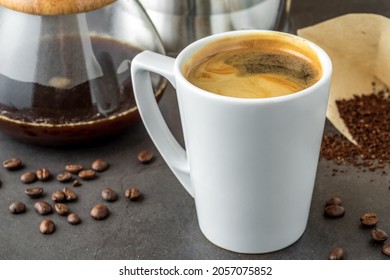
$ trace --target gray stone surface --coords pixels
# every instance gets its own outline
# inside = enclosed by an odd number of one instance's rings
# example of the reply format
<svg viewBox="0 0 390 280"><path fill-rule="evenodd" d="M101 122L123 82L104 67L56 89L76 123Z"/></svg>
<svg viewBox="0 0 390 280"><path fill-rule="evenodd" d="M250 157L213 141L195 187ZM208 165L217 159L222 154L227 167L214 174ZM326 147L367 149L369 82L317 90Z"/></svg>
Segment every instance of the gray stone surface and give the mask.
<svg viewBox="0 0 390 280"><path fill-rule="evenodd" d="M307 228L304 234L296 243L281 251L259 255L236 254L219 248L209 242L202 234L199 229L193 200L181 186L156 150L141 122L121 136L104 143L91 143L91 148L81 147L62 149L42 147L17 142L0 133L0 161L16 156L21 158L25 164L24 169L10 172L0 168L0 179L3 183L0 189L0 259L325 259L332 248L339 246L345 249L347 259L389 259L381 253L380 246L371 242L369 231L360 226L359 216L366 211L374 211L380 216L380 228L390 232L390 203L389 176L376 172L363 172L352 166L341 167L320 159L316 180L311 210ZM24 195L24 189L31 186L42 186L45 190L45 200L49 201L52 192L65 186L54 179L48 182L23 185L18 178L25 171L45 167L55 174L61 172L66 164L75 163L87 166L96 158L102 158L110 163L110 168L93 181L83 182L82 186L74 189L80 197L77 202L69 203L70 209L80 215L82 222L76 226L69 225L65 218L52 213L49 217L57 224L57 231L51 235L39 234L39 223L43 218L36 213L33 207L34 200ZM351 12L375 12L390 16L390 2L384 0L312 1L293 1L291 20L291 33L298 28L313 24L335 16ZM160 106L169 125L176 136L182 138L174 90L170 86L161 100ZM331 195L342 196L347 213L343 218L331 220L323 216L324 201ZM109 218L100 222L89 218L89 211L95 204L105 202L111 211ZM138 185L145 198L140 202L128 202L122 194L123 189ZM144 149L151 149L156 155L156 160L148 166L137 162L137 153ZM9 203L17 199L25 202L28 208L25 214L13 215L8 212ZM118 201L108 204L101 199L100 191L109 186L120 194ZM343 169L344 173L338 172L336 176L331 176L334 168ZM331 126L327 124L325 129L330 130Z"/></svg>

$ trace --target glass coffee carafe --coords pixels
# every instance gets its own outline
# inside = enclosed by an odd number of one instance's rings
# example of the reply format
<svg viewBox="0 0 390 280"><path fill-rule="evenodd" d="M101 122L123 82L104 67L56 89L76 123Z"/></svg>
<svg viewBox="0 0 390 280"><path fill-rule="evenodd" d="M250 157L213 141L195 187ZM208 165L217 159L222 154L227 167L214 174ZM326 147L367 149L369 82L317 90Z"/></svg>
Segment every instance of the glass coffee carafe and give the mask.
<svg viewBox="0 0 390 280"><path fill-rule="evenodd" d="M129 67L132 59L136 54L146 49L165 54L163 45L153 25L137 0L84 0L48 0L36 1L0 0L0 129L13 137L35 143L46 145L65 145L93 141L102 137L113 135L129 127L139 120L132 89ZM159 100L166 85L166 81L156 76L153 80L155 96Z"/></svg>

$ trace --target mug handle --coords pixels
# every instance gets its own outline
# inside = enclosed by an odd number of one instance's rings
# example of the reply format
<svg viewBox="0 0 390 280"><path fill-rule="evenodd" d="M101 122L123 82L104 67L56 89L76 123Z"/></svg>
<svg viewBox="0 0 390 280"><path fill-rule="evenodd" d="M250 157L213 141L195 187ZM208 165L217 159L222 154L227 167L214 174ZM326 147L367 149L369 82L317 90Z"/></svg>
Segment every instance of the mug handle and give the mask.
<svg viewBox="0 0 390 280"><path fill-rule="evenodd" d="M145 126L149 134L160 153L172 171L190 195L194 196L190 178L189 165L186 151L182 147L177 141L169 129L159 109L152 87L150 72L156 73L168 79L171 84L176 88L176 84L174 74L174 58L169 57L149 51L143 51L134 58L131 63L131 73L134 93L138 109Z"/></svg>

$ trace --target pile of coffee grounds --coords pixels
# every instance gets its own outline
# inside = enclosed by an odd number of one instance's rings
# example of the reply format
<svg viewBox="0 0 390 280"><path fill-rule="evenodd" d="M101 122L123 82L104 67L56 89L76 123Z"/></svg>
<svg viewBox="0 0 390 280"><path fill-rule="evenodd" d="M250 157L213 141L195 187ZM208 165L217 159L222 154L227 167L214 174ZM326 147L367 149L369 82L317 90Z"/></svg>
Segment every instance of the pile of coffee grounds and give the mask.
<svg viewBox="0 0 390 280"><path fill-rule="evenodd" d="M336 103L341 117L345 123L354 140L356 141L357 145L352 144L348 140L338 133L328 133L324 135L321 148L321 156L328 160L332 160L339 164L351 164L366 167L373 172L377 168L384 168L385 164L390 162L390 94L388 89L368 94L360 95L355 95L352 99L344 100L338 100Z"/></svg>

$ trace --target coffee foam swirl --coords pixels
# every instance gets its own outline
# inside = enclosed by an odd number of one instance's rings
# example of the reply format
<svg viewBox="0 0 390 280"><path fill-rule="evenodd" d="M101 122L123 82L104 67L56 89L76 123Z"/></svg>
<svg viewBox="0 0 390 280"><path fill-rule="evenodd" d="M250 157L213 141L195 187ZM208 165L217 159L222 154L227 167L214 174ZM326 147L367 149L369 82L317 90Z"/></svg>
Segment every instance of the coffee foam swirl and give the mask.
<svg viewBox="0 0 390 280"><path fill-rule="evenodd" d="M262 98L280 96L297 92L312 85L319 80L321 72L319 66L313 62L312 58L305 55L295 49L277 41L277 44L269 44L268 40L265 44L259 44L258 39L253 43L247 43L242 48L224 49L219 52L216 51L209 56L203 57L200 63L191 65L187 73L187 79L194 85L210 92L222 95L244 98Z"/></svg>

